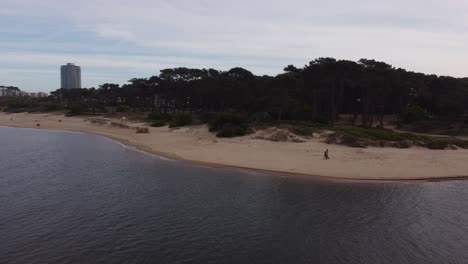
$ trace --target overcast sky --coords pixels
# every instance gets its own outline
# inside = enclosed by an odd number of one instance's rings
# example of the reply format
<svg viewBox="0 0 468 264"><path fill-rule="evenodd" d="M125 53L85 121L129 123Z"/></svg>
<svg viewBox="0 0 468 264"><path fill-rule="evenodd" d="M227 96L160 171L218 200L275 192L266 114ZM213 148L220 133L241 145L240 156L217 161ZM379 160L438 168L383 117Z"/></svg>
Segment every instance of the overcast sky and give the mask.
<svg viewBox="0 0 468 264"><path fill-rule="evenodd" d="M60 82L59 66L68 62L74 62L82 67L82 82L84 87L96 87L105 82L124 83L132 77L148 77L156 74L163 68L185 66L225 70L238 66L246 68L256 74L278 74L288 64L302 66L317 57L331 57L356 60L363 58L371 58L414 71L461 77L468 76L468 0L384 0L288 0L241 0L233 1L211 0L78 0L74 1L54 0L0 0L0 85L13 85L27 91L51 91L59 88Z"/></svg>

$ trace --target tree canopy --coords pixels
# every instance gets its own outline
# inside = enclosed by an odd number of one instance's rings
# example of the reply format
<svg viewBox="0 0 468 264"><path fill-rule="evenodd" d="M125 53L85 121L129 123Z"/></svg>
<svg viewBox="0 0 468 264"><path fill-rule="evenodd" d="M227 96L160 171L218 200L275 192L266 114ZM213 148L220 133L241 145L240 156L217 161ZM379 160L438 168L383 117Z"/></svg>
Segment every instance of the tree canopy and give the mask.
<svg viewBox="0 0 468 264"><path fill-rule="evenodd" d="M133 78L124 86L108 83L102 84L99 88L60 90L52 92L52 99L64 103L81 103L90 108L126 106L135 111L150 111L168 114L180 112L200 113L235 112L251 114L259 112L267 112L279 120L321 120L333 126L338 116L343 113L353 115L354 123L359 119L362 126L371 126L381 123L384 115L404 113L409 107L418 106L431 115L450 117L463 117L468 113L468 78L463 79L445 76L428 75L394 67L384 62L367 59L357 61L339 60L332 58L317 58L301 68L291 65L284 68L284 72L275 76L258 76L243 68L235 68L225 71L210 69L175 68L161 70L159 74L148 78Z"/></svg>

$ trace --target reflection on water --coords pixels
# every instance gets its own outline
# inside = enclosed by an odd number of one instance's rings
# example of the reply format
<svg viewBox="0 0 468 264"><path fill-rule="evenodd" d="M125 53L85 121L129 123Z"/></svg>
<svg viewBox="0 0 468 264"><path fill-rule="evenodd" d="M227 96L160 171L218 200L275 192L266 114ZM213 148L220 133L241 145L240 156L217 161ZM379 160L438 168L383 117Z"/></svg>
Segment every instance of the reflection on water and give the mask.
<svg viewBox="0 0 468 264"><path fill-rule="evenodd" d="M319 183L308 180L246 173L242 171L206 168L162 160L125 148L101 137L90 135L0 127L0 263L390 263L468 263L468 181L456 181L440 183L384 184L356 183Z"/></svg>

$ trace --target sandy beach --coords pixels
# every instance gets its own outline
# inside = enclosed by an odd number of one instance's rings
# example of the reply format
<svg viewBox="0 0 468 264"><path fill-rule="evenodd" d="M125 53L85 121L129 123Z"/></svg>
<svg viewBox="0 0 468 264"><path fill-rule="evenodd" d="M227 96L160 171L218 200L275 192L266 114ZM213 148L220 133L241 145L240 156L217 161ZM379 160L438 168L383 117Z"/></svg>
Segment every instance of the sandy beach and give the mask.
<svg viewBox="0 0 468 264"><path fill-rule="evenodd" d="M309 139L305 142L300 143L286 142L275 142L259 139L255 134L243 137L231 139L222 139L209 132L206 126L195 126L172 129L165 127L157 128L149 127L150 133L146 134L137 134L134 129L112 127L108 124L100 125L89 122L89 118L83 117L66 117L60 114L30 114L26 113L12 114L0 113L0 125L16 127L85 132L106 136L150 153L170 158L196 162L261 170L318 176L336 178L370 180L412 180L454 178L468 176L468 150L432 150L416 147L408 149L384 148L373 148L359 149L336 145L329 145L322 142L318 139ZM325 161L322 154L325 149L329 149L331 160ZM146 126L142 123L133 123L126 121L129 126ZM115 120L108 119L108 123Z"/></svg>

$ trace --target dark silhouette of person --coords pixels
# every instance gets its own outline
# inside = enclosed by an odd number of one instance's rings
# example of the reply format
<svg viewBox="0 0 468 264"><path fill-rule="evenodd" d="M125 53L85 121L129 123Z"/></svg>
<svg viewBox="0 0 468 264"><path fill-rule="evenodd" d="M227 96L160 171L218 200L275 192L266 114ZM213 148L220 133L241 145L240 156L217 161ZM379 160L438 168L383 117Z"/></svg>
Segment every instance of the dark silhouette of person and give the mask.
<svg viewBox="0 0 468 264"><path fill-rule="evenodd" d="M324 153L324 158L325 160L329 160L330 159L329 156L329 151L327 148L326 151Z"/></svg>

